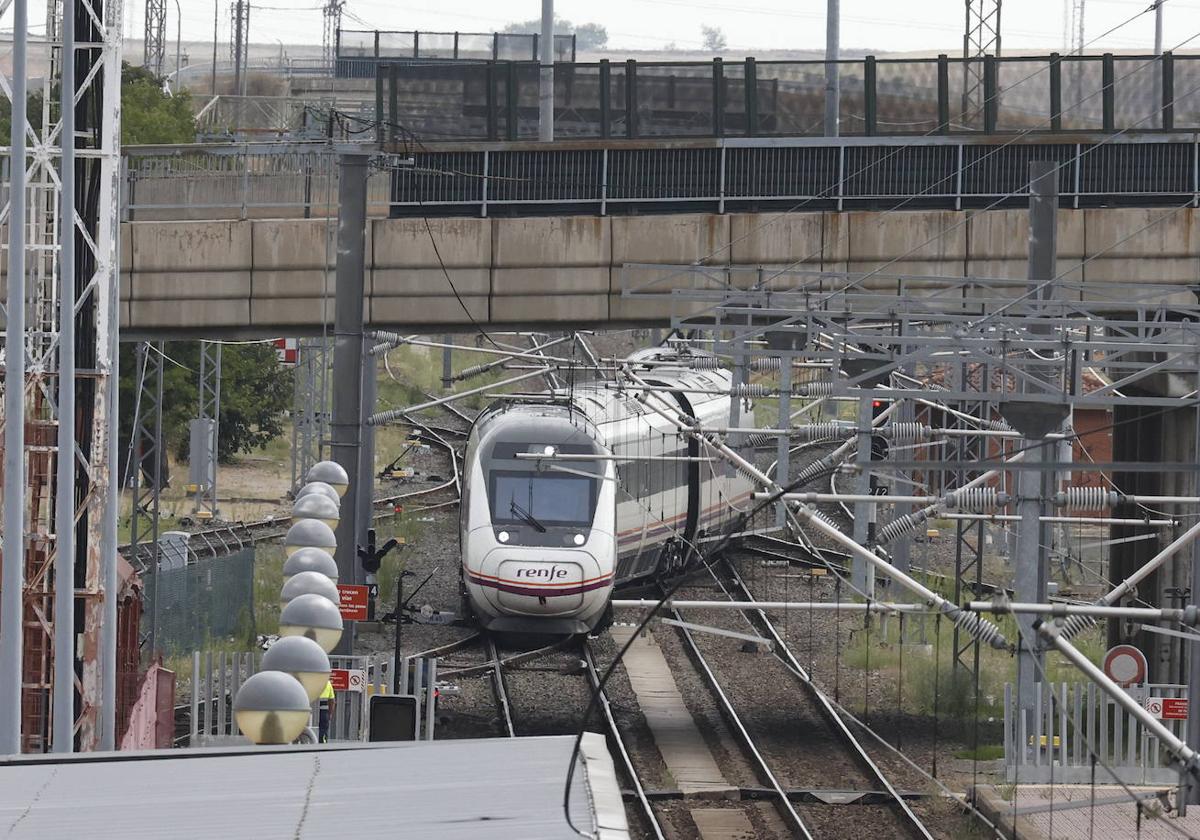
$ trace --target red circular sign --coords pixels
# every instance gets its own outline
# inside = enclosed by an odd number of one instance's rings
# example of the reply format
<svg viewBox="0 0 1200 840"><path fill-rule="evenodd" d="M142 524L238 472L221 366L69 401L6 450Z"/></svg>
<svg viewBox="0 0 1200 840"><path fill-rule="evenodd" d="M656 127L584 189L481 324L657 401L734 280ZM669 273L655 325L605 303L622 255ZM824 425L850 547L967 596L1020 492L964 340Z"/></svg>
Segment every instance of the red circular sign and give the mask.
<svg viewBox="0 0 1200 840"><path fill-rule="evenodd" d="M1147 661L1145 655L1137 648L1130 645L1118 645L1109 649L1104 658L1103 670L1106 675L1121 686L1126 687L1144 682L1147 674Z"/></svg>

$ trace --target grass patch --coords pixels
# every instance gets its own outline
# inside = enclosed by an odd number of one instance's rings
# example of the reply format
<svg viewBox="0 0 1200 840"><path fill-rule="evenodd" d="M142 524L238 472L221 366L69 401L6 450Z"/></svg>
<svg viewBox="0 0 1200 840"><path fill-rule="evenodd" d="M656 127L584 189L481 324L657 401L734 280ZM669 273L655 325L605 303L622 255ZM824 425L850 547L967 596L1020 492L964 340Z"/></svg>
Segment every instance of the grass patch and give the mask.
<svg viewBox="0 0 1200 840"><path fill-rule="evenodd" d="M989 761L1000 759L1004 757L1004 749L1003 745L997 744L981 744L977 748L960 750L954 753L955 758L968 760Z"/></svg>

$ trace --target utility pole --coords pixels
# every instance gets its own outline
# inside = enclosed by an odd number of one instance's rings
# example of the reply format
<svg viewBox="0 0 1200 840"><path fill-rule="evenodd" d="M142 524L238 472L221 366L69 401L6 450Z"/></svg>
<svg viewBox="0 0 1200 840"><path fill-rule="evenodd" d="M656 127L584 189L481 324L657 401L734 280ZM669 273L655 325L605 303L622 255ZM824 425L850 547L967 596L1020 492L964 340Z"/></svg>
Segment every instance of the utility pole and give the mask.
<svg viewBox="0 0 1200 840"><path fill-rule="evenodd" d="M14 0L11 96L11 160L17 163L10 168L9 238L5 348L5 386L3 536L2 588L0 592L0 755L21 752L23 631L22 627L24 582L26 489L25 484L25 326L26 134L22 127L27 123L27 41L28 19L27 0Z"/></svg>
<svg viewBox="0 0 1200 840"><path fill-rule="evenodd" d="M539 71L539 140L545 142L553 142L554 136L554 0L542 0L541 33Z"/></svg>
<svg viewBox="0 0 1200 840"><path fill-rule="evenodd" d="M873 421L874 412L873 397L869 390L863 388L859 398L857 423L858 427L856 465L859 470L856 481L855 493L860 496L869 496L871 491ZM854 504L853 536L857 544L870 547L873 536L875 513L875 503L861 500ZM869 597L874 597L875 581L875 567L856 556L852 561L852 583L855 588Z"/></svg>
<svg viewBox="0 0 1200 840"><path fill-rule="evenodd" d="M234 95L246 96L248 66L249 19L250 5L248 0L236 0L231 8L233 16L233 35L232 46L234 66Z"/></svg>
<svg viewBox="0 0 1200 840"><path fill-rule="evenodd" d="M216 86L217 70L218 37L219 15L219 6L220 0L214 0L214 20L213 41L212 60L211 83L211 95L216 96L217 90Z"/></svg>
<svg viewBox="0 0 1200 840"><path fill-rule="evenodd" d="M1188 663L1187 680L1189 698L1191 703L1200 703L1200 644L1193 643L1185 646ZM1188 805L1200 805L1200 783L1195 774L1181 771L1181 788L1177 797L1179 815L1185 817ZM1195 604L1200 596L1200 545L1193 541L1191 548L1190 602ZM1200 725L1189 725L1187 729L1186 740L1188 746L1193 749L1200 747ZM1200 415L1194 420L1195 430L1193 446L1193 453L1200 453ZM1200 481L1195 474L1191 477L1193 493L1200 489ZM1200 363L1197 367L1197 382L1200 382ZM1193 409L1194 412L1200 412L1200 409Z"/></svg>
<svg viewBox="0 0 1200 840"><path fill-rule="evenodd" d="M360 584L365 579L357 557L356 532L359 520L357 509L359 500L362 423L363 377L363 342L366 200L368 158L365 154L347 153L341 156L339 167L339 196L335 301L335 333L331 457L347 471L350 489L342 500L341 517L336 531L337 545L335 557L341 583ZM344 635L334 653L348 656L353 650L353 627Z"/></svg>
<svg viewBox="0 0 1200 840"><path fill-rule="evenodd" d="M840 133L840 88L838 59L840 54L840 0L827 0L825 74L825 101L824 134L828 137L837 137Z"/></svg>
<svg viewBox="0 0 1200 840"><path fill-rule="evenodd" d="M62 24L63 53L60 92L61 134L61 177L60 262L58 416L56 470L54 589L54 683L52 707L52 751L63 753L73 752L75 737L75 575L76 411L76 362L75 305L76 301L75 220L75 13L74 4L69 0L64 4Z"/></svg>
<svg viewBox="0 0 1200 840"><path fill-rule="evenodd" d="M1041 519L1042 508L1052 486L1053 472L1041 466L1054 460L1057 449L1045 439L1047 434L1061 427L1063 416L1059 406L1042 403L1023 403L1014 400L1005 411L1005 419L1023 434L1024 466L1017 475L1017 512L1021 518L1018 525L1014 588L1017 601L1047 601L1048 556L1048 527ZM1056 229L1058 202L1057 163L1033 160L1029 166L1031 191L1028 278L1032 297L1037 301L1048 301L1054 298L1054 288L1050 281L1055 277L1057 256ZM1017 614L1016 619L1021 631L1018 649L1017 706L1020 715L1029 716L1036 707L1044 664L1044 648L1033 625L1034 616ZM1051 326L1031 326L1030 331L1048 335ZM1053 363L1040 372L1044 378L1055 376Z"/></svg>

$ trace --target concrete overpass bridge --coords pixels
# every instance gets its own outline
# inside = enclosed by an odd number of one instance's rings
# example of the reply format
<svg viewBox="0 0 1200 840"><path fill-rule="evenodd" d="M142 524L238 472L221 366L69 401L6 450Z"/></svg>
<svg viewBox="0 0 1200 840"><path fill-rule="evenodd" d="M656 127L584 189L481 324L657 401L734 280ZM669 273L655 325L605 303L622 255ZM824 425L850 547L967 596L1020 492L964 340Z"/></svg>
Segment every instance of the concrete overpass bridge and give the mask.
<svg viewBox="0 0 1200 840"><path fill-rule="evenodd" d="M1026 171L1032 158L1059 161L1059 269L1070 282L1136 282L1177 285L1185 293L1200 276L1196 206L1200 193L1200 144L1194 135L1149 134L1136 136L1045 136L842 140L764 139L445 144L414 154L411 167L378 170L370 184L365 281L367 324L373 328L442 330L539 325L654 325L669 321L671 302L630 297L625 292L654 282L662 292L666 267L703 260L708 266L771 269L787 266L832 274L886 270L869 279L872 289L895 287L895 275L1024 279L1027 252ZM122 232L122 326L124 338L277 336L317 333L332 317L337 170L325 147L299 146L160 147L130 150L126 170L126 217Z"/></svg>

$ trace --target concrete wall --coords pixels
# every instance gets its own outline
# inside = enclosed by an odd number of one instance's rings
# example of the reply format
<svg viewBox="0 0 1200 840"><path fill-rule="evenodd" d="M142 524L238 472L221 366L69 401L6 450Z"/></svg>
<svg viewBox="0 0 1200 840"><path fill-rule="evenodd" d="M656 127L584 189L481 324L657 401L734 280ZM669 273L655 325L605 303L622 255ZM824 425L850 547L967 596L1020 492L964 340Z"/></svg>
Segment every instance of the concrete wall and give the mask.
<svg viewBox="0 0 1200 840"><path fill-rule="evenodd" d="M498 218L370 219L367 240L367 311L370 326L395 329L470 328L471 324L520 325L663 324L683 305L664 299L622 297L622 289L721 288L728 280L743 286L786 267L792 273L771 282L776 287L804 282L825 290L844 283L841 273L881 272L863 285L884 290L895 284L882 274L1012 279L996 286L1014 296L1025 289L1028 215L1020 209L970 213L922 210L886 213L844 212ZM331 323L336 224L319 218L197 222L136 221L123 226L122 318L128 335L291 335L319 331L322 322ZM1192 208L1179 211L1130 209L1059 211L1059 270L1072 282L1174 283L1181 286L1179 301L1195 302L1188 288L1200 275L1200 214ZM706 275L680 274L656 267L702 262L711 269Z"/></svg>

